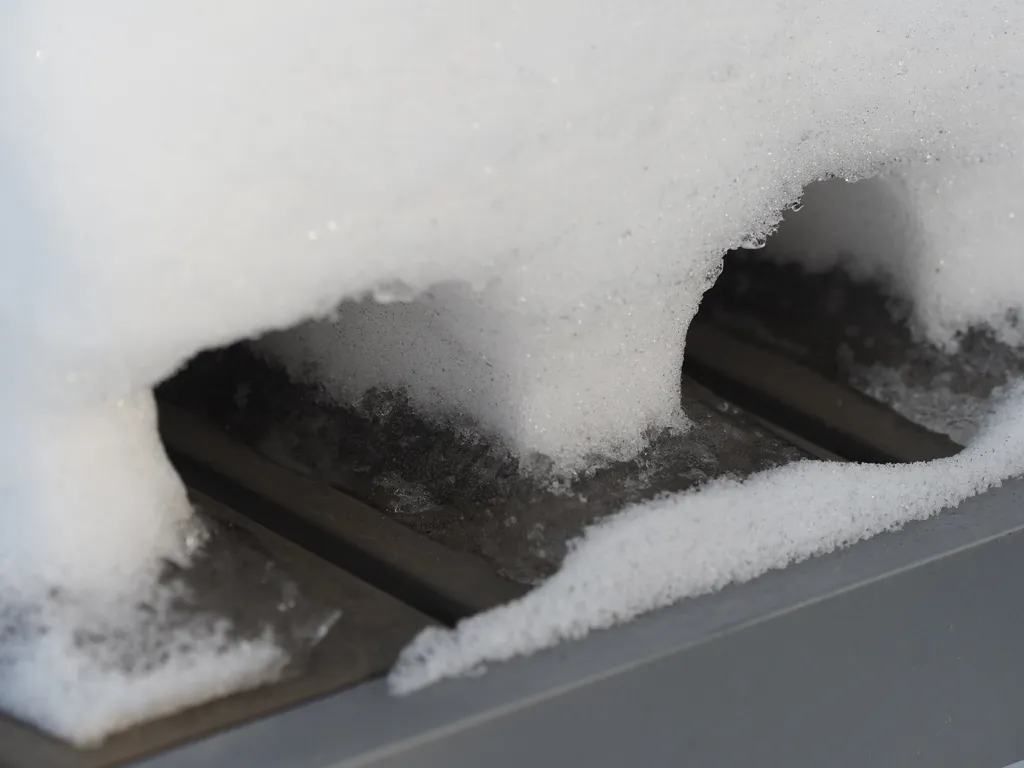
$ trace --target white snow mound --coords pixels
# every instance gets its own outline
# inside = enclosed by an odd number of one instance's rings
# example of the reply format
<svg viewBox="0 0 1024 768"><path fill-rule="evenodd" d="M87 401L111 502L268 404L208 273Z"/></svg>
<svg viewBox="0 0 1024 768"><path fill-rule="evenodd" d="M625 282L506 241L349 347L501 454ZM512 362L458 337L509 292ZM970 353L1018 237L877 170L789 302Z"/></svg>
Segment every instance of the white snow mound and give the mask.
<svg viewBox="0 0 1024 768"><path fill-rule="evenodd" d="M1017 205L1024 137L1024 5L1013 2L836 2L529 0L504 5L465 0L151 0L6 0L0 13L0 340L7 366L0 390L0 586L35 595L68 585L114 604L146 581L161 560L182 558L181 525L192 512L156 437L149 389L198 350L324 316L345 299L335 318L266 339L265 352L349 402L373 386L403 387L428 414L467 414L523 452L545 453L567 472L585 466L593 453L624 456L639 448L648 429L682 424L678 386L686 329L727 248L759 244L806 184L830 175L857 178L879 171L954 189L939 195L895 181L900 211L923 224L907 265L886 268L913 298L939 341L967 322L992 321L1010 337L1022 297L1012 263L1020 237L1021 212L993 205L989 190L1006 191L1005 205ZM61 696L55 684L5 688L0 706L73 738L75 716L50 716ZM994 465L968 464L935 482L955 498L999 475ZM868 469L789 469L801 482L849 484ZM871 532L884 506L864 498L850 530ZM95 736L105 728L83 704L79 715ZM717 533L691 545L717 558ZM238 686L253 678L236 666Z"/></svg>

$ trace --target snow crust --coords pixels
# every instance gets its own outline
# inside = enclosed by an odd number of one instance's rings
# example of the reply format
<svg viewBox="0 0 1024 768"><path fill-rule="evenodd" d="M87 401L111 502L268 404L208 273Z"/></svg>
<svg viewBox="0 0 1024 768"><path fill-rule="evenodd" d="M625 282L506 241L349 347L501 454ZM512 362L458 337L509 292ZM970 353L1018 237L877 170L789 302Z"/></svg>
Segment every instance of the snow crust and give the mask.
<svg viewBox="0 0 1024 768"><path fill-rule="evenodd" d="M922 464L896 465L852 465L815 461L798 462L742 480L713 481L701 489L636 506L585 532L556 575L521 599L462 621L454 630L426 629L405 649L388 679L393 692L406 695L446 677L480 673L482 665L531 653L624 621L684 598L715 591L731 583L741 583L772 570L825 553L935 514L1024 471L1024 386L1018 385L970 446L958 456Z"/></svg>
<svg viewBox="0 0 1024 768"><path fill-rule="evenodd" d="M882 170L903 187L899 211L922 224L909 266L887 267L920 307L924 323L940 340L967 321L992 320L1011 337L1022 295L1010 270L1019 225L1024 9L1019 3L762 2L533 0L498 5L471 1L189 0L8 0L0 14L0 340L8 368L0 389L0 583L24 595L72 586L113 607L145 586L161 559L182 560L190 508L156 439L149 389L198 350L326 315L345 299L334 319L267 339L264 351L348 401L372 386L402 387L431 414L468 414L520 451L545 453L567 471L585 465L592 454L623 455L638 449L648 428L682 424L677 385L686 329L727 248L758 245L806 184L829 175L856 178ZM717 577L694 581L649 570L662 560L631 561L629 536L647 540L632 512L591 539L621 535L619 567L647 574L602 598L581 598L561 631L540 620L513 628L524 648L652 606L683 583L709 585L881 529L904 514L922 515L1017 469L1009 441L952 464L914 502L898 488L925 478L910 471L806 465L788 470L790 491L765 478L720 493L740 500L764 485L791 498L794 515L760 516L749 567L728 559L726 528L696 526L683 540L657 525L676 501L651 511L659 548L689 543ZM98 718L86 699L65 699L56 677L28 675L25 685L5 686L1 706L67 738L96 738L121 717ZM846 488L859 500L847 528L830 516L800 539L778 538L817 504L809 489ZM210 691L248 685L268 657L253 665L226 665ZM564 576L508 616L530 620L567 578L583 547ZM57 665L38 645L5 645L35 665ZM132 699L138 718L197 693L163 693L151 709ZM143 677L128 675L110 684L144 692ZM866 477L881 498L853 492ZM61 681L92 674L71 664Z"/></svg>

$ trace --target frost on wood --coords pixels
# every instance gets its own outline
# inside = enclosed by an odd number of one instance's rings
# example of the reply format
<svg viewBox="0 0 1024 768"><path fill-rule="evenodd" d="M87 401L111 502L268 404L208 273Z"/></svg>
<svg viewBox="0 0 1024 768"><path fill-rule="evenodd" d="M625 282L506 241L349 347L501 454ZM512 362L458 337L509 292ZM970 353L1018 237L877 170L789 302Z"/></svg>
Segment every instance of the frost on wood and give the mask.
<svg viewBox="0 0 1024 768"><path fill-rule="evenodd" d="M625 454L638 448L648 428L679 424L678 377L687 326L726 249L762 240L807 183L831 175L856 178L885 168L904 218L921 223L910 261L885 269L919 305L924 324L940 341L965 322L994 321L1010 336L1021 296L990 244L1019 242L1020 212L982 207L989 183L1010 191L1020 179L1024 10L1016 3L810 3L612 2L535 0L499 6L462 0L248 1L11 0L0 13L0 246L7 258L0 283L0 337L9 363L0 398L3 417L0 580L41 592L80 577L97 594L112 594L181 548L177 526L190 512L154 435L147 390L197 350L324 315L345 299L335 318L266 339L264 351L348 401L372 386L402 387L427 412L467 414L523 452L544 452L566 469L579 468L592 453ZM12 687L3 705L67 736L75 733L17 697L46 696L34 688ZM949 218L970 200L983 215ZM927 184L956 188L939 203Z"/></svg>

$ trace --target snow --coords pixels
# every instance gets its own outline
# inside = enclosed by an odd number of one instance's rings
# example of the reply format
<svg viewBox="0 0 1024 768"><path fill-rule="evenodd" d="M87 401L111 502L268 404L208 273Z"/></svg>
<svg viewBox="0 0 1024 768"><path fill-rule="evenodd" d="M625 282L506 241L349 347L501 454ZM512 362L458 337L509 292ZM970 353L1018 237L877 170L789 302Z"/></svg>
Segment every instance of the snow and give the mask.
<svg viewBox="0 0 1024 768"><path fill-rule="evenodd" d="M93 592L109 591L125 584L152 581L158 563L154 555L181 563L188 559L182 534L193 511L185 491L166 459L156 428L156 408L152 393L145 391L123 399L35 411L25 408L25 401L1 397L5 438L0 443L0 464L5 495L0 510L4 584L26 588L41 580L54 584L69 584ZM94 507L99 517L89 514Z"/></svg>
<svg viewBox="0 0 1024 768"><path fill-rule="evenodd" d="M57 601L3 593L5 620L20 606L30 606L18 625L21 635L6 636L0 654L0 705L5 711L84 748L99 745L109 734L196 703L277 680L289 658L272 635L241 639L233 637L229 622L198 619L175 627L162 622L177 594L171 589L157 588L147 596L152 611L141 611L127 595L113 602L104 594L98 604L85 595Z"/></svg>
<svg viewBox="0 0 1024 768"><path fill-rule="evenodd" d="M408 260L429 255L435 265L477 262L494 267L463 282L447 281L457 270L449 265L422 295L413 270L403 291L383 290L387 303L349 300L331 318L267 339L263 348L299 377L324 383L341 402L352 402L372 386L403 387L417 404L433 413L468 414L522 452L543 452L569 468L587 464L589 454L628 455L640 447L646 427L678 423L678 378L686 327L724 249L761 240L806 184L829 174L857 178L892 162L966 189L928 220L948 221L948 210L973 194L965 222L938 228L937 241L954 238L952 247L993 232L979 187L1011 192L1020 183L1018 115L1021 111L1017 9L941 3L925 14L862 1L849 10L813 4L719 9L708 3L645 3L625 11L613 4L524 5L489 10L488 38L472 34L462 42L430 39L475 73L448 90L421 70L408 74L453 122L414 129L410 144L456 148L461 152L430 187L429 222ZM997 300L948 309L954 318L986 319L1018 304L1021 293L997 281L974 284L982 298L999 290ZM393 232L379 232L368 253L353 256L373 262L390 258ZM928 211L935 197L923 193L906 201L907 216ZM923 279L912 287L923 294L938 288ZM387 173L392 159L380 156L377 174ZM961 282L956 274L945 288L943 301ZM392 147L365 145L366 158ZM543 24L523 25L535 10Z"/></svg>
<svg viewBox="0 0 1024 768"><path fill-rule="evenodd" d="M798 462L742 480L714 481L701 489L636 506L585 532L556 575L521 599L462 621L454 630L427 628L403 652L388 680L393 691L406 695L446 677L480 673L483 664L528 654L621 622L682 599L708 593L899 527L952 506L1024 470L1024 386L1019 386L964 453L928 463L903 465L848 465L816 461Z"/></svg>
<svg viewBox="0 0 1024 768"><path fill-rule="evenodd" d="M679 378L686 329L727 248L761 242L806 184L830 175L854 179L885 169L877 184L896 186L902 220L918 222L907 260L884 267L918 306L922 323L940 342L967 322L992 321L1012 341L1022 296L1013 267L1020 224L1024 7L1016 3L762 2L533 0L494 5L462 0L293 0L153 0L7 0L0 25L0 253L0 337L8 372L0 386L0 583L30 595L74 583L96 607L129 599L161 560L186 557L182 525L192 513L157 441L148 391L198 350L334 313L334 317L265 339L264 352L348 402L374 386L403 387L426 412L470 417L521 452L547 454L566 472L585 466L593 454L625 456L641 447L648 428L680 425ZM1018 469L1005 445L951 465L944 476L810 465L789 470L793 516L777 514L741 569L721 545L726 528L693 527L701 558L726 557L701 584L712 585L896 522L900 482L936 481L912 507L919 516ZM51 716L63 704L53 677L5 689L2 706L71 739L119 727L117 716L97 721L86 707ZM780 539L828 487L843 487L873 471L881 498L846 508L851 520L830 515L800 538ZM654 561L602 610L592 595L566 616L612 621L659 602L643 588L691 581L658 582ZM211 681L211 691L251 684L254 667L224 665L234 679ZM705 497L757 495L764 478ZM546 625L515 629L526 648ZM602 530L627 535L637 512ZM631 569L626 540L612 547ZM130 676L110 685L143 685Z"/></svg>

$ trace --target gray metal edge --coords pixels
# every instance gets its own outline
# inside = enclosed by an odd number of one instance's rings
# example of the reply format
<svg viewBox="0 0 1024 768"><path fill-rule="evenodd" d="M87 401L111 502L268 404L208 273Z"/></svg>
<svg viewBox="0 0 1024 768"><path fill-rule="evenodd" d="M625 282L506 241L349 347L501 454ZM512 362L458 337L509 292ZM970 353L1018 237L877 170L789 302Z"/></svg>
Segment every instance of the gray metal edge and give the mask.
<svg viewBox="0 0 1024 768"><path fill-rule="evenodd" d="M606 761L579 743L580 738L610 749L602 712L579 713L580 706L616 711L622 737L639 756L646 744L663 751L642 759L643 765L680 764L691 749L700 765L699 736L673 738L652 730L659 718L643 708L683 699L714 698L716 683L710 680L708 690L662 691L646 701L643 688L630 691L630 681L659 670L669 687L670 667L703 649L730 646L727 640L778 624L780 618L808 614L817 605L868 591L873 585L897 583L903 574L928 572L927 567L958 562L957 556L989 547L1024 528L1024 480L1014 480L930 519L717 593L682 602L629 623L529 657L494 666L482 677L444 682L406 699L393 697L379 680L198 741L139 763L137 768L230 767L340 768L392 765L474 765L486 754L490 766L522 764L524 754L543 765L579 759L609 765L620 764L611 748ZM1024 757L1024 727L1018 744L1015 737L973 765L997 768ZM1001 558L1011 570L1019 559L1024 579L1024 537L1012 537L1017 551ZM921 601L900 603L899 611L922 602L922 610L942 610L942 594ZM837 755L833 765L857 765L862 756ZM522 730L531 710L546 718ZM938 754L949 756L949 765L961 765L946 745ZM985 601L986 595L971 593L963 605ZM865 765L884 765L890 762L876 754ZM734 723L750 723L750 713L738 713ZM522 745L534 732L543 744ZM747 649L734 665L739 670L750 653ZM627 723L629 707L636 710L636 723ZM963 648L948 646L947 652L963 656ZM1024 666L1023 656L1012 673L1019 676ZM548 721L558 720L565 713L564 729ZM778 691L780 707L786 701L787 691ZM936 663L950 665L936 649ZM509 739L496 753L493 742ZM1003 600L1002 610L1017 613ZM771 638L754 647L770 647ZM965 586L974 582L958 575Z"/></svg>

